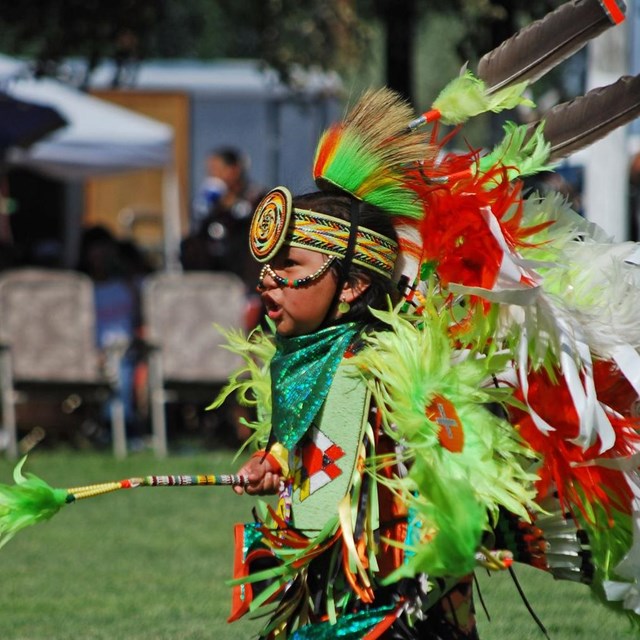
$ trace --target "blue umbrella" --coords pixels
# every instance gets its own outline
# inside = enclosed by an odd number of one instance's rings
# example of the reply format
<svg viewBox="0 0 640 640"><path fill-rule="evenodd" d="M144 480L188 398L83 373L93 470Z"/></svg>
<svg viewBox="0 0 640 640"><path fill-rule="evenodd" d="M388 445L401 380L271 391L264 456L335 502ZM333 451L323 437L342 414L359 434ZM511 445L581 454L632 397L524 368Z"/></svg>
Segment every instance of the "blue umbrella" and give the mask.
<svg viewBox="0 0 640 640"><path fill-rule="evenodd" d="M0 151L14 146L25 147L41 139L56 130L68 124L67 120L54 108L46 105L36 104L16 99L3 92L0 92Z"/></svg>

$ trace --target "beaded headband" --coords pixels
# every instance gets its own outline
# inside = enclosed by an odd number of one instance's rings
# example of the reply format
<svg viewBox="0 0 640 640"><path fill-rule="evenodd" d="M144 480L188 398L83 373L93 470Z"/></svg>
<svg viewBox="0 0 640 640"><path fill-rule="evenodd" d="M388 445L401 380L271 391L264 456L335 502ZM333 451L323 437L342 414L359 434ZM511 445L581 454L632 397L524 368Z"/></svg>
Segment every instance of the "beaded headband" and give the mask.
<svg viewBox="0 0 640 640"><path fill-rule="evenodd" d="M351 224L349 222L326 214L310 210L293 208L291 194L287 188L281 186L273 189L265 196L256 209L250 225L250 247L253 257L260 262L269 262L284 245L311 250L338 258L346 257ZM356 237L356 244L352 262L357 265L376 272L389 278L393 276L395 264L398 253L398 245L394 240L364 227L359 227Z"/></svg>

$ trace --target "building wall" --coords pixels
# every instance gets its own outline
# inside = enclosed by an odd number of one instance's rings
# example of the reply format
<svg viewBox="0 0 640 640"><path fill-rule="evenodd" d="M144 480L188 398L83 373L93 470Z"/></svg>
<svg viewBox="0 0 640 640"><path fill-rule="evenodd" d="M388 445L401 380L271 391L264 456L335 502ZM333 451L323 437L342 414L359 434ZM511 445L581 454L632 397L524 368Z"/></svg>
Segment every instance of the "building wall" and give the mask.
<svg viewBox="0 0 640 640"><path fill-rule="evenodd" d="M311 172L315 146L323 129L340 115L339 103L335 98L319 96L313 97L286 97L278 94L245 96L239 95L218 95L211 93L197 93L192 96L191 124L192 128L191 171L191 197L195 197L197 189L205 175L205 157L211 149L221 146L235 146L250 156L250 178L269 188L283 183L295 192L313 189Z"/></svg>
<svg viewBox="0 0 640 640"><path fill-rule="evenodd" d="M250 160L250 178L267 188L284 183L295 193L314 189L311 172L316 143L322 131L341 114L341 104L336 95L329 92L299 95L280 89L272 91L185 90L163 91L143 88L114 91L94 90L94 95L172 125L176 134L175 156L180 188L180 233L183 238L189 231L189 220L192 204L205 174L205 158L211 149L221 146L234 146L245 152ZM130 236L151 251L162 252L162 170L144 170L110 177L89 179L86 183L83 221L84 225L104 224L119 236Z"/></svg>
<svg viewBox="0 0 640 640"><path fill-rule="evenodd" d="M118 236L131 237L155 253L162 253L163 235L162 198L163 192L163 169L149 169L133 171L114 176L87 179L85 186L83 225L87 226L100 225L106 226ZM179 209L180 227L185 230L188 225L189 202L190 134L190 98L183 92L166 92L134 90L115 91L95 90L93 94L100 98L117 104L172 126L175 132L174 147L174 158L180 189L180 204Z"/></svg>

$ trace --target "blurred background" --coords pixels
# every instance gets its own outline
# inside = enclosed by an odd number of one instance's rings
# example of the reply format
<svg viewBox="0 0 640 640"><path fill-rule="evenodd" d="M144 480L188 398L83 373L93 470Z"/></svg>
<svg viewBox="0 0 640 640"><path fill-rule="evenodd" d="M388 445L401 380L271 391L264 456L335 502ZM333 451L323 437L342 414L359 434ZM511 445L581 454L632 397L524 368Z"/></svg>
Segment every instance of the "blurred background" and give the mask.
<svg viewBox="0 0 640 640"><path fill-rule="evenodd" d="M368 87L391 86L423 112L465 63L474 71L479 58L524 26L563 3L558 0L89 0L0 2L0 471L9 483L15 456L31 451L28 467L57 487L150 473L227 473L241 465L230 452L246 439L251 409L230 403L221 411L205 410L239 360L220 347L224 339L213 323L230 330L250 329L260 323L261 307L254 294L256 272L247 257L246 226L256 201L271 187L283 183L296 193L312 189L311 164L319 133ZM44 528L34 527L12 541L2 557L5 580L0 595L0 635L6 639L231 638L256 636L259 620L227 626L232 550L231 522L247 519L253 501L216 488L157 491L100 499L66 510ZM579 211L619 240L640 238L640 127L637 121L561 164L550 186L563 191ZM537 110L474 118L456 143L488 148L500 138L503 120L532 121L556 104L640 70L640 0L627 0L626 22L606 32L531 87ZM557 583L548 574L523 572L527 596L555 640L594 638L594 629L606 629L607 637L636 638L636 631L592 603L584 585ZM495 639L544 637L507 575L481 577L480 635Z"/></svg>
<svg viewBox="0 0 640 640"><path fill-rule="evenodd" d="M479 58L521 28L563 3L556 0L196 0L44 0L0 5L0 321L4 446L16 452L20 441L39 427L55 442L54 432L79 434L93 445L102 442L121 454L134 447L152 446L162 455L172 437L186 433L215 446L243 441L242 407L220 418L202 411L236 361L228 358L218 367L188 365L198 359L219 360L218 338L208 336L213 320L229 327L250 329L260 321L260 305L252 293L256 274L246 255L246 225L257 200L271 187L285 183L294 193L312 189L311 165L318 136L366 88L388 85L401 93L421 112L465 63L473 70ZM560 165L553 186L565 192L579 211L618 240L637 240L640 232L640 127L637 121ZM500 138L504 119L533 120L558 103L640 70L640 1L627 0L627 21L603 34L531 87L537 110L478 117L464 129L466 144L488 148ZM41 273L83 276L93 303L83 328L71 327L79 313L63 316L55 300L40 308L37 288L57 287ZM64 330L74 335L86 330L94 334L95 370L60 375L69 354L53 354L52 345L63 340ZM201 316L205 325L176 326L183 315ZM82 384L102 389L102 396L77 393ZM21 356L39 334L39 355ZM13 278L15 270L33 270L27 283ZM61 394L53 401L43 401L45 387ZM79 309L86 297L68 300L69 308ZM97 396L103 406L90 413L87 406ZM176 360L192 343L191 360ZM164 312L153 306L165 291ZM202 398L184 397L201 386ZM213 312L229 306L221 321ZM203 344L192 338L204 330Z"/></svg>

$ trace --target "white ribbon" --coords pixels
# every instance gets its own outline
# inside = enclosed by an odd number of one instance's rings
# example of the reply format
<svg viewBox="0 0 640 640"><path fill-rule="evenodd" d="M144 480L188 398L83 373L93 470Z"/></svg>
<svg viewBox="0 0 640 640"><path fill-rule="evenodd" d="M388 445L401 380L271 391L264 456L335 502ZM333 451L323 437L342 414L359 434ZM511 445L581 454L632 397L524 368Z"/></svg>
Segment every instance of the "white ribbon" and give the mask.
<svg viewBox="0 0 640 640"><path fill-rule="evenodd" d="M624 609L630 610L639 615L640 615L640 589L637 583L625 583L613 581L603 581L603 587L607 600L614 602L617 601L622 601Z"/></svg>
<svg viewBox="0 0 640 640"><path fill-rule="evenodd" d="M509 283L522 286L522 276L526 277L534 282L538 283L539 279L538 275L533 271L528 270L535 264L524 260L513 251L506 241L499 222L490 207L483 207L481 210L482 215L491 233L497 242L503 253L497 280L492 289L495 290Z"/></svg>
<svg viewBox="0 0 640 640"><path fill-rule="evenodd" d="M542 433L546 435L550 432L556 429L545 421L533 408L529 402L528 395L529 391L528 376L528 339L526 326L523 327L518 348L518 374L523 395L524 400L529 410L529 413L535 425Z"/></svg>
<svg viewBox="0 0 640 640"><path fill-rule="evenodd" d="M507 244L498 220L489 207L484 207L481 211L487 225L503 253L498 276L491 290L475 287L467 287L460 285L451 285L450 289L455 292L474 294L493 302L516 305L523 308L524 314L520 319L522 328L518 350L518 374L524 397L535 425L543 433L547 434L555 429L533 410L528 400L529 387L527 374L529 365L527 324L534 325L534 313L539 325L541 315L554 333L558 343L560 367L579 420L579 432L573 442L585 449L591 446L598 436L600 443L600 454L608 450L615 444L615 431L597 397L593 375L593 365L589 346L578 323L572 321L568 315L544 293L540 285L540 279L535 271L529 269L534 264L520 258ZM640 358L635 362L625 351L623 365L637 373L640 387ZM516 313L511 310L515 320Z"/></svg>
<svg viewBox="0 0 640 640"><path fill-rule="evenodd" d="M610 354L616 364L627 380L640 397L640 355L630 344L621 344L614 347L610 350Z"/></svg>

